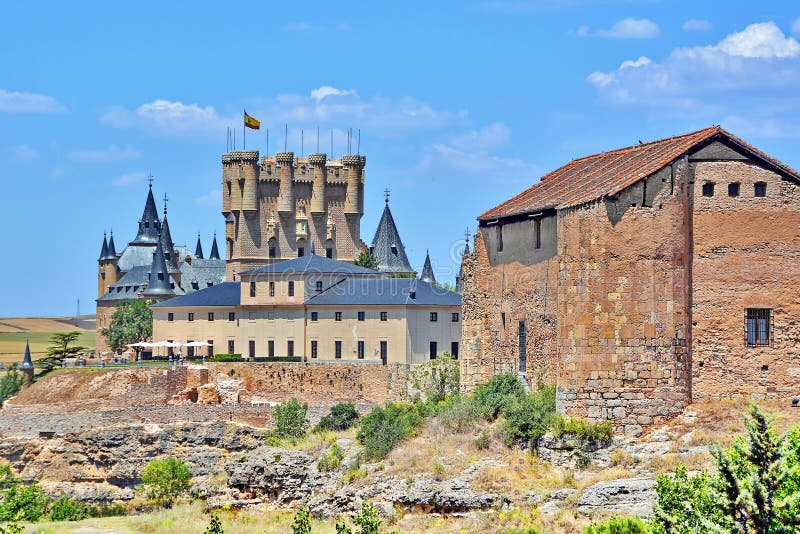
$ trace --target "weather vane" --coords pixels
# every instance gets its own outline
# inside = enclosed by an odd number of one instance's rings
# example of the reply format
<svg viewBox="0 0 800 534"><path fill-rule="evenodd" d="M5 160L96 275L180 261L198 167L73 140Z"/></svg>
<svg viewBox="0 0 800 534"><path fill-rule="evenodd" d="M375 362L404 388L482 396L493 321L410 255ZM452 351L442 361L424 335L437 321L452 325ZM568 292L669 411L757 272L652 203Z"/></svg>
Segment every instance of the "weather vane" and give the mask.
<svg viewBox="0 0 800 534"><path fill-rule="evenodd" d="M384 192L385 197L385 201L388 205L390 195L390 191L388 187L387 187Z"/></svg>

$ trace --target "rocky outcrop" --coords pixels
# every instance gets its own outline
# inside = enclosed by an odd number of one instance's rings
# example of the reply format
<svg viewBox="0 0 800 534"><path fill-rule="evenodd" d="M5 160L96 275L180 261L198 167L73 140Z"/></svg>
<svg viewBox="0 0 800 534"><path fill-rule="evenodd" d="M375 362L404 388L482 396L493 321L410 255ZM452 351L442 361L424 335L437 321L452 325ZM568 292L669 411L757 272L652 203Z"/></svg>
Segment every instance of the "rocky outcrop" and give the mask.
<svg viewBox="0 0 800 534"><path fill-rule="evenodd" d="M651 478L629 478L600 482L585 488L578 501L578 512L588 514L598 511L622 515L631 515L646 518L651 517L653 512L653 503L656 497L655 489L655 480Z"/></svg>

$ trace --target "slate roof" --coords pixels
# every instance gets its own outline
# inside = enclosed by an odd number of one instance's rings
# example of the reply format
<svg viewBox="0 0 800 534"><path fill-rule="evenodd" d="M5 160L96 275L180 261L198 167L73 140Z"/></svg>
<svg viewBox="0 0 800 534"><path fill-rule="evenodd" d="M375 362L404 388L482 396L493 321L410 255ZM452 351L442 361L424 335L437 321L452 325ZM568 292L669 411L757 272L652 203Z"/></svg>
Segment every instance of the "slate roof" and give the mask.
<svg viewBox="0 0 800 534"><path fill-rule="evenodd" d="M431 263L430 257L428 251L426 251L426 256L420 280L424 282L432 283L436 282Z"/></svg>
<svg viewBox="0 0 800 534"><path fill-rule="evenodd" d="M477 217L479 221L488 220L544 210L553 208L558 209L578 205L618 193L642 179L658 171L696 147L720 139L728 141L786 174L797 176L797 172L746 143L718 126L713 126L695 132L592 155L577 159L547 174L537 184Z"/></svg>
<svg viewBox="0 0 800 534"><path fill-rule="evenodd" d="M217 285L224 281L226 270L224 261L198 258L193 258L191 264L185 262L181 264L181 285L183 290L187 292L202 289L208 287L208 284Z"/></svg>
<svg viewBox="0 0 800 534"><path fill-rule="evenodd" d="M113 233L113 229L110 233L110 237L108 243L108 258L111 259L116 259L117 257L114 240Z"/></svg>
<svg viewBox="0 0 800 534"><path fill-rule="evenodd" d="M380 220L374 237L370 246L370 250L377 262L379 271L398 273L413 273L415 272L410 265L404 247L388 204L387 200L382 216Z"/></svg>
<svg viewBox="0 0 800 534"><path fill-rule="evenodd" d="M182 307L205 306L238 306L240 303L240 282L224 282L217 285L182 295L153 305L152 307Z"/></svg>
<svg viewBox="0 0 800 534"><path fill-rule="evenodd" d="M390 305L461 306L461 295L436 286L432 284L411 278L386 278L348 278L320 293L314 295L304 302L309 306L320 305ZM411 298L411 293L415 293L415 298Z"/></svg>
<svg viewBox="0 0 800 534"><path fill-rule="evenodd" d="M28 370L35 369L31 358L31 354L28 340L26 342L26 346L24 354L23 361L18 368L20 370Z"/></svg>
<svg viewBox="0 0 800 534"><path fill-rule="evenodd" d="M104 232L104 236L100 254L98 258L98 261L100 261L108 259L109 252L107 238Z"/></svg>
<svg viewBox="0 0 800 534"><path fill-rule="evenodd" d="M152 261L148 286L143 294L146 297L155 297L170 296L175 294L170 281L171 279L161 242L159 239Z"/></svg>
<svg viewBox="0 0 800 534"><path fill-rule="evenodd" d="M149 267L152 263L152 257L155 250L155 244L151 245L128 245L123 251L119 258L117 265L122 272L130 272L134 267L145 265Z"/></svg>
<svg viewBox="0 0 800 534"><path fill-rule="evenodd" d="M154 245L159 239L160 224L157 210L152 192L152 185L151 183L142 217L140 221L137 235L131 244L150 244Z"/></svg>
<svg viewBox="0 0 800 534"><path fill-rule="evenodd" d="M215 232L213 239L212 246L210 254L210 259L215 259L219 260L220 258L217 243L216 237L216 233Z"/></svg>
<svg viewBox="0 0 800 534"><path fill-rule="evenodd" d="M351 275L380 275L378 271L358 266L348 262L344 262L311 254L305 256L275 263L259 267L255 269L244 271L240 274L278 274L301 273L337 273Z"/></svg>
<svg viewBox="0 0 800 534"><path fill-rule="evenodd" d="M198 235L195 252L195 257L199 259L203 259L203 253L201 241L199 232Z"/></svg>

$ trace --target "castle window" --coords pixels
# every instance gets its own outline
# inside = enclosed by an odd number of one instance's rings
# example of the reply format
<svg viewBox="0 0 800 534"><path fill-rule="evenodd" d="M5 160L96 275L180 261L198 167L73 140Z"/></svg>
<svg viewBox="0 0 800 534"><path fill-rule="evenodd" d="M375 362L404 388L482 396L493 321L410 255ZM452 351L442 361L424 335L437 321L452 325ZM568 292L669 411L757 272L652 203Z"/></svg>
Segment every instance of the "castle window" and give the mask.
<svg viewBox="0 0 800 534"><path fill-rule="evenodd" d="M341 322L342 320L342 312L337 311L336 313L335 311L335 321Z"/></svg>
<svg viewBox="0 0 800 534"><path fill-rule="evenodd" d="M342 341L340 340L335 340L335 358L337 359L341 359L342 355Z"/></svg>
<svg viewBox="0 0 800 534"><path fill-rule="evenodd" d="M317 292L321 292L323 289L323 282L321 281L317 281L316 284L316 290Z"/></svg>
<svg viewBox="0 0 800 534"><path fill-rule="evenodd" d="M437 322L438 320L438 312L430 312L430 322Z"/></svg>
<svg viewBox="0 0 800 534"><path fill-rule="evenodd" d="M745 315L745 322L746 344L750 346L771 346L773 338L773 329L771 309L761 308L747 308Z"/></svg>
<svg viewBox="0 0 800 534"><path fill-rule="evenodd" d="M362 340L357 341L358 359L364 359L365 357L365 342Z"/></svg>
<svg viewBox="0 0 800 534"><path fill-rule="evenodd" d="M455 323L459 322L459 313L455 312L454 311L451 315L451 321Z"/></svg>
<svg viewBox="0 0 800 534"><path fill-rule="evenodd" d="M498 224L496 228L497 228L496 232L497 238L497 252L502 252L503 250L503 240L502 225Z"/></svg>
<svg viewBox="0 0 800 534"><path fill-rule="evenodd" d="M231 321L235 321L235 312L229 312L228 315L228 320Z"/></svg>
<svg viewBox="0 0 800 534"><path fill-rule="evenodd" d="M249 321L255 321L256 319L256 313L251 311L250 313L249 311L248 317Z"/></svg>
<svg viewBox="0 0 800 534"><path fill-rule="evenodd" d="M168 312L168 322L173 322L174 320L174 313L170 312L169 314Z"/></svg>
<svg viewBox="0 0 800 534"><path fill-rule="evenodd" d="M250 294L250 297L255 297L256 295L256 283L254 282L250 282L249 290Z"/></svg>
<svg viewBox="0 0 800 534"><path fill-rule="evenodd" d="M149 222L147 221L145 221L145 228L149 228Z"/></svg>
<svg viewBox="0 0 800 534"><path fill-rule="evenodd" d="M297 252L297 256L299 257L303 257L304 255L304 247L298 247Z"/></svg>
<svg viewBox="0 0 800 534"><path fill-rule="evenodd" d="M248 343L248 354L251 359L255 358L255 340L249 340Z"/></svg>
<svg viewBox="0 0 800 534"><path fill-rule="evenodd" d="M187 358L194 358L194 351L195 347L193 346L187 346ZM188 341L187 339L187 345L193 343L193 340L189 339Z"/></svg>
<svg viewBox="0 0 800 534"><path fill-rule="evenodd" d="M269 339L268 342L268 357L273 358L275 357L275 343L274 339Z"/></svg>
<svg viewBox="0 0 800 534"><path fill-rule="evenodd" d="M208 282L206 283L207 287L211 287L213 286L213 282Z"/></svg>
<svg viewBox="0 0 800 534"><path fill-rule="evenodd" d="M458 341L454 341L452 342L451 343L451 349L450 353L453 358L458 359L459 353L459 343Z"/></svg>
<svg viewBox="0 0 800 534"><path fill-rule="evenodd" d="M294 355L294 341L292 340L288 340L287 343L287 356L289 357L293 357Z"/></svg>
<svg viewBox="0 0 800 534"><path fill-rule="evenodd" d="M430 341L429 344L429 359L431 360L435 360L437 356L437 342L435 341Z"/></svg>
<svg viewBox="0 0 800 534"><path fill-rule="evenodd" d="M288 296L293 297L294 295L294 281L289 281L288 284Z"/></svg>
<svg viewBox="0 0 800 534"><path fill-rule="evenodd" d="M754 196L757 197L765 197L766 195L767 184L764 182L758 182L754 184Z"/></svg>
<svg viewBox="0 0 800 534"><path fill-rule="evenodd" d="M534 249L541 249L541 219L537 217L534 221Z"/></svg>
<svg viewBox="0 0 800 534"><path fill-rule="evenodd" d="M360 311L358 312L357 313L357 320L360 321L365 321L365 313L364 311Z"/></svg>
<svg viewBox="0 0 800 534"><path fill-rule="evenodd" d="M157 274L157 278L159 281L163 281L164 279L164 273L160 272L158 273Z"/></svg>
<svg viewBox="0 0 800 534"><path fill-rule="evenodd" d="M311 358L317 359L318 355L318 344L317 340L312 340L311 343Z"/></svg>
<svg viewBox="0 0 800 534"><path fill-rule="evenodd" d="M213 322L215 320L214 313L215 312L209 312L208 315L208 320L209 322Z"/></svg>
<svg viewBox="0 0 800 534"><path fill-rule="evenodd" d="M193 322L194 320L194 313L190 312L189 314L188 312L188 320L189 322Z"/></svg>
<svg viewBox="0 0 800 534"><path fill-rule="evenodd" d="M208 357L213 358L215 354L214 351L214 341L210 339L206 341L208 345L207 352Z"/></svg>
<svg viewBox="0 0 800 534"><path fill-rule="evenodd" d="M234 354L235 352L235 341L231 339L229 339L228 342L228 353L230 354Z"/></svg>
<svg viewBox="0 0 800 534"><path fill-rule="evenodd" d="M384 312L380 312L380 321L386 322L388 319L388 312L382 311Z"/></svg>
<svg viewBox="0 0 800 534"><path fill-rule="evenodd" d="M311 314L310 320L313 322L317 322L318 320L318 312L314 311L315 312L311 312L310 316Z"/></svg>
<svg viewBox="0 0 800 534"><path fill-rule="evenodd" d="M169 357L175 356L174 355L174 350L172 346L171 346L167 348L167 353ZM173 340L168 340L168 343L172 344L173 342Z"/></svg>
<svg viewBox="0 0 800 534"><path fill-rule="evenodd" d="M733 197L738 197L740 193L740 184L738 183L729 183L728 186L728 196Z"/></svg>
<svg viewBox="0 0 800 534"><path fill-rule="evenodd" d="M333 256L333 248L331 247L327 247L326 250L326 258L332 258Z"/></svg>
<svg viewBox="0 0 800 534"><path fill-rule="evenodd" d="M271 282L273 281L269 282L269 295L270 297L274 297L275 295L275 282Z"/></svg>
<svg viewBox="0 0 800 534"><path fill-rule="evenodd" d="M274 246L270 246L269 249L269 257L271 258L275 258L276 256L276 247Z"/></svg>
<svg viewBox="0 0 800 534"><path fill-rule="evenodd" d="M713 197L714 195L714 188L715 184L711 182L707 182L702 185L702 195L705 197Z"/></svg>

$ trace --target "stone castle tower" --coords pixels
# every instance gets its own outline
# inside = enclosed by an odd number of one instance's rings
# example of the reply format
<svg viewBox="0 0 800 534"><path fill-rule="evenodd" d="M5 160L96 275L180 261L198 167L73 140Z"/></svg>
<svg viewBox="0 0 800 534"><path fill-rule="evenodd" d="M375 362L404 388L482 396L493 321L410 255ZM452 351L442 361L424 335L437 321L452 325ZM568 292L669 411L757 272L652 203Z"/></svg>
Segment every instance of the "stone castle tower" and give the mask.
<svg viewBox="0 0 800 534"><path fill-rule="evenodd" d="M329 159L322 153L311 154L306 158L296 158L293 152L280 152L273 156L259 157L259 151L237 150L222 155L222 213L226 220L226 279L236 280L240 272L267 264L309 254L313 246L317 254L343 261L355 261L360 252L360 223L363 212L363 198L365 155L346 155L339 159Z"/></svg>

